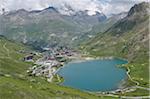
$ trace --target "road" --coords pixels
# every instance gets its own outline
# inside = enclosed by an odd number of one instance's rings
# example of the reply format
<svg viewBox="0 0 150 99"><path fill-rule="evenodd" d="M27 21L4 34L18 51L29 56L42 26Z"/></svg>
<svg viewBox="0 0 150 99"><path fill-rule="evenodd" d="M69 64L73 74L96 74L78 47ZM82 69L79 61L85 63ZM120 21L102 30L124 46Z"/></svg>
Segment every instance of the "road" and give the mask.
<svg viewBox="0 0 150 99"><path fill-rule="evenodd" d="M9 51L10 53L9 48L8 50L6 46L7 44L6 42L3 46L3 47L7 52L7 57L10 57Z"/></svg>

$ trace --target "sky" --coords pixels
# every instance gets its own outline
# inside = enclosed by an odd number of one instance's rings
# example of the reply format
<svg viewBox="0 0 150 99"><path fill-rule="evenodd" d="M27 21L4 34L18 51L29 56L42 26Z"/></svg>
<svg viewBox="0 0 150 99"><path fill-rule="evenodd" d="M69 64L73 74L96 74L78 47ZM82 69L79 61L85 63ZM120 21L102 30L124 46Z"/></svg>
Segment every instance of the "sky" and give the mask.
<svg viewBox="0 0 150 99"><path fill-rule="evenodd" d="M35 10L41 10L50 6L52 6L56 8L63 14L67 14L71 12L69 12L67 7L71 8L75 11L73 12L82 11L88 10L89 15L91 15L95 14L95 11L102 12L106 15L115 14L122 12L128 11L133 5L141 2L144 1L150 2L150 0L0 0L0 13L2 12L2 8L5 8L6 11L18 10L18 9Z"/></svg>

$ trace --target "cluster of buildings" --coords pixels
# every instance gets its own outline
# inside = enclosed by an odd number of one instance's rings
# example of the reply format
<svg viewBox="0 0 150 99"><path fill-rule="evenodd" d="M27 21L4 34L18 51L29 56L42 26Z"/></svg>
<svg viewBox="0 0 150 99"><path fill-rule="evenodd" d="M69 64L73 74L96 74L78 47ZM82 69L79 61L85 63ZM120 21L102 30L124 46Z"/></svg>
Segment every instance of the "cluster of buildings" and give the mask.
<svg viewBox="0 0 150 99"><path fill-rule="evenodd" d="M35 62L33 61L34 57L34 56L38 56L39 54L37 52L33 52L21 50L19 52L24 54L28 54L23 58L23 61L30 62Z"/></svg>
<svg viewBox="0 0 150 99"><path fill-rule="evenodd" d="M40 59L36 61L34 66L30 68L31 69L27 72L30 72L31 75L37 76L41 76L49 78L53 76L55 73L58 67L62 66L61 65L59 62L55 61L48 60L42 61L42 59Z"/></svg>
<svg viewBox="0 0 150 99"><path fill-rule="evenodd" d="M63 66L64 63L69 60L69 57L73 56L75 53L75 51L70 50L72 49L62 48L64 47L60 48L56 47L58 48L45 48L45 51L41 54L43 54L43 57L39 59L33 64L36 64L27 71L30 75L38 76L42 76L47 78L50 83L52 81L48 79L52 79L53 75L55 75L57 71L58 68L62 66ZM34 58L29 55L28 57L25 57L30 60L30 59Z"/></svg>
<svg viewBox="0 0 150 99"><path fill-rule="evenodd" d="M76 52L67 47L55 47L53 48L42 48L48 53L45 53L51 57L54 56L52 57L61 56L71 56Z"/></svg>

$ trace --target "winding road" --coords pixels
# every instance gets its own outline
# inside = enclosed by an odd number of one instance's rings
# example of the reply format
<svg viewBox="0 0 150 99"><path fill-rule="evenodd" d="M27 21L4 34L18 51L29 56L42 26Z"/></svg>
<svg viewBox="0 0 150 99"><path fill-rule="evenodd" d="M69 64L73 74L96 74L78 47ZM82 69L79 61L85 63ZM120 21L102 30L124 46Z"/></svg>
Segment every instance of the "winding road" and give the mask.
<svg viewBox="0 0 150 99"><path fill-rule="evenodd" d="M3 47L6 52L7 50L7 56L0 56L0 58L5 59L3 58L8 59L12 59L12 57L10 55L10 50L5 46L7 46L7 42L6 42L1 46ZM13 60L17 63L19 63L19 61L17 60ZM1 43L1 39L0 41Z"/></svg>
<svg viewBox="0 0 150 99"><path fill-rule="evenodd" d="M6 56L10 57L9 50L9 48L8 50L6 46L7 44L6 42L3 46L3 47L7 52L8 55Z"/></svg>

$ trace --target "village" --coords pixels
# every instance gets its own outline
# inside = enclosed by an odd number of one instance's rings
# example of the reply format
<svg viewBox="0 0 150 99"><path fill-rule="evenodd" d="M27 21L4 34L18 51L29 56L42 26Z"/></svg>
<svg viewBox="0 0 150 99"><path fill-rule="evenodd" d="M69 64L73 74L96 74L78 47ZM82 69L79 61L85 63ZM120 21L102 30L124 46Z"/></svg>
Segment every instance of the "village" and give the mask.
<svg viewBox="0 0 150 99"><path fill-rule="evenodd" d="M53 48L43 48L43 52L41 53L31 53L28 55L24 57L24 61L29 62L33 62L34 64L34 66L28 69L30 70L27 70L27 73L31 76L41 76L46 78L48 82L52 82L52 81L55 75L58 79L60 78L57 76L56 75L57 72L60 68L61 67L66 63L70 61L75 57L73 56L78 56L78 53L75 51L69 48L65 47L55 47ZM41 54L41 57L39 59L35 60L34 61L34 57L38 54Z"/></svg>

